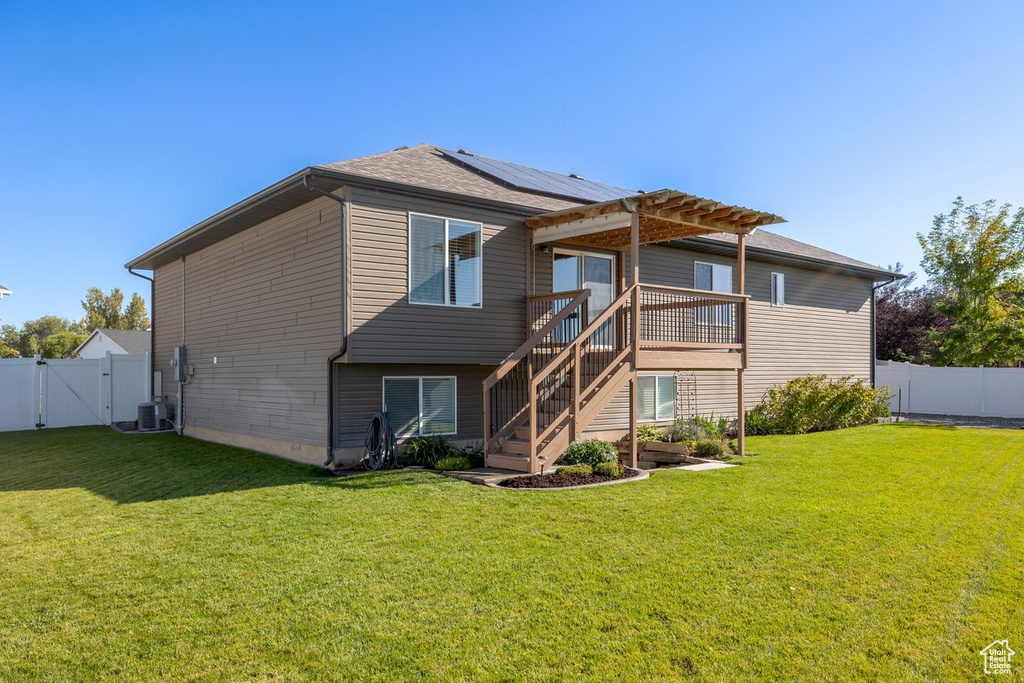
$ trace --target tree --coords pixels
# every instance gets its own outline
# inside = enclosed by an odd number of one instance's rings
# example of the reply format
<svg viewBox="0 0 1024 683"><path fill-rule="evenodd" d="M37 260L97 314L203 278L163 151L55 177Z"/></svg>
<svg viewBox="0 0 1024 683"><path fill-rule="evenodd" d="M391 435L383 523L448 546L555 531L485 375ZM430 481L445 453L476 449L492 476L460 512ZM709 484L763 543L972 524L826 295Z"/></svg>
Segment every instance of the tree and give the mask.
<svg viewBox="0 0 1024 683"><path fill-rule="evenodd" d="M127 306L122 309L124 296L119 288L114 288L107 296L99 287L92 287L87 290L86 298L81 303L86 315L81 324L84 330L91 331L100 328L128 330L147 330L150 325L143 298L137 293L133 294Z"/></svg>
<svg viewBox="0 0 1024 683"><path fill-rule="evenodd" d="M42 352L41 350L43 340L52 335L63 332L81 332L79 326L66 319L51 315L41 317L35 320L25 321L18 337L18 349L22 357L31 357Z"/></svg>
<svg viewBox="0 0 1024 683"><path fill-rule="evenodd" d="M39 352L45 358L55 359L64 358L68 358L73 350L79 346L89 335L72 331L65 331L53 334L43 339L39 345Z"/></svg>
<svg viewBox="0 0 1024 683"><path fill-rule="evenodd" d="M935 309L935 303L942 296L935 288L924 286L913 288L909 286L916 281L916 274L912 272L908 276L881 287L876 291L876 357L880 360L891 360L924 364L930 364L937 348L932 338L932 331L945 331L953 322ZM903 265L898 263L889 270L902 274Z"/></svg>
<svg viewBox="0 0 1024 683"><path fill-rule="evenodd" d="M20 334L18 330L14 325L4 324L0 329L0 358L7 358L18 357L20 354L19 348L20 338Z"/></svg>
<svg viewBox="0 0 1024 683"><path fill-rule="evenodd" d="M966 206L958 196L950 213L937 215L928 234L917 233L918 240L924 252L922 266L941 296L934 301L935 311L953 320L948 329L933 331L930 336L935 345L935 364L966 366L1013 364L1024 358L1024 280L1021 275L1024 264L1024 207L1014 212L1008 203L998 207L993 199L979 205Z"/></svg>

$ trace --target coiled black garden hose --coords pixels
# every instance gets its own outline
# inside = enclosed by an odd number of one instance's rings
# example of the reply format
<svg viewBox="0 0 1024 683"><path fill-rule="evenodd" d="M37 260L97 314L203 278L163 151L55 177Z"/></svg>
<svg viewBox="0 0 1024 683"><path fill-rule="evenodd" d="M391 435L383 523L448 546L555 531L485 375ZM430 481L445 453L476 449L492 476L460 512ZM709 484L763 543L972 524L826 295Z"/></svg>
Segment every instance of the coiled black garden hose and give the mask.
<svg viewBox="0 0 1024 683"><path fill-rule="evenodd" d="M366 469L374 471L392 469L398 465L398 459L396 447L396 439L392 424L386 412L379 412L372 417L366 429L364 436L365 451L363 461Z"/></svg>

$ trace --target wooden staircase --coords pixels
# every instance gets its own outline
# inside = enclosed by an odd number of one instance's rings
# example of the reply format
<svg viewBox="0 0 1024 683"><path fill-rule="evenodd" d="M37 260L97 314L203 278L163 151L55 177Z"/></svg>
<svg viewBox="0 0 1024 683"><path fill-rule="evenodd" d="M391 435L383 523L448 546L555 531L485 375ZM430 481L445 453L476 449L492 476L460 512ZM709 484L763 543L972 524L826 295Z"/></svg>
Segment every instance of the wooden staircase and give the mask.
<svg viewBox="0 0 1024 683"><path fill-rule="evenodd" d="M580 330L581 322L587 320L588 290L532 297L530 314L531 337L484 381L485 435L486 462L488 466L526 472L539 472L543 463L551 464L635 375L637 343L634 339L638 286L626 290L607 308ZM535 311L538 304L548 306Z"/></svg>

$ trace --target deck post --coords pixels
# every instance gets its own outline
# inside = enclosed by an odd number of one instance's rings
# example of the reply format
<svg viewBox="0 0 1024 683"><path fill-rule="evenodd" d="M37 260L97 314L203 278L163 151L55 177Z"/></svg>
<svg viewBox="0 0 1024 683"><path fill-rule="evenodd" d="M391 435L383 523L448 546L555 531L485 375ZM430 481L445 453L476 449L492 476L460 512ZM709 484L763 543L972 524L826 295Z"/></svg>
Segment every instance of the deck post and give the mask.
<svg viewBox="0 0 1024 683"><path fill-rule="evenodd" d="M631 245L630 252L633 292L631 296L630 344L632 351L630 355L632 371L629 384L630 418L630 459L629 466L635 469L638 465L637 421L638 379L637 373L639 353L639 313L640 309L639 278L639 240L640 236L639 213L633 212L631 216Z"/></svg>
<svg viewBox="0 0 1024 683"><path fill-rule="evenodd" d="M739 456L745 455L745 406L744 383L744 372L747 362L747 306L740 304L737 308L737 315L740 326L739 330L740 340L743 345L741 352L743 357L740 366L737 370L737 447ZM745 294L745 234L741 231L737 236L737 268L738 272L737 293L741 295Z"/></svg>

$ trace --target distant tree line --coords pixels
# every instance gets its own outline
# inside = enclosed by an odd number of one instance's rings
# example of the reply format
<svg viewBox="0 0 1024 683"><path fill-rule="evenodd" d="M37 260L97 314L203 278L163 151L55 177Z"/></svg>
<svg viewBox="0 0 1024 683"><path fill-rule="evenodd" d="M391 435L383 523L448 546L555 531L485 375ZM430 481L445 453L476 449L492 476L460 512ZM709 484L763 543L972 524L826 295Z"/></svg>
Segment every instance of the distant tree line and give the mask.
<svg viewBox="0 0 1024 683"><path fill-rule="evenodd" d="M939 366L1014 366L1024 364L1024 207L1014 211L1010 204L998 205L993 201L968 206L958 197L949 213L936 216L931 231L916 235L924 253L922 268L930 278L928 284L913 288L915 274L878 289L876 296L876 349L878 358ZM897 263L894 272L901 272L902 265Z"/></svg>
<svg viewBox="0 0 1024 683"><path fill-rule="evenodd" d="M20 357L32 357L37 354L47 358L67 358L95 329L144 330L149 329L150 325L144 299L137 293L133 293L128 303L124 303L124 294L116 287L107 295L99 287L90 287L81 303L86 315L80 321L49 315L25 322L20 329L10 324L0 326L0 358Z"/></svg>

